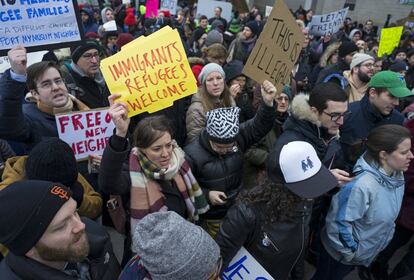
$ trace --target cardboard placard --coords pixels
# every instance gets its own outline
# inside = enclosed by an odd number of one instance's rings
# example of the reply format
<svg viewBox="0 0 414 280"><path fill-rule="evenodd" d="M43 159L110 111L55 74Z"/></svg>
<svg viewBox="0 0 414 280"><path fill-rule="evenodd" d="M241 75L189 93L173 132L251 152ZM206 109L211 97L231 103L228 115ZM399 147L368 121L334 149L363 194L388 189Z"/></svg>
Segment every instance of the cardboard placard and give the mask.
<svg viewBox="0 0 414 280"><path fill-rule="evenodd" d="M251 78L261 84L264 80L268 80L274 84L278 90L278 93L282 91L284 85L289 83L290 73L300 54L304 40L304 36L285 3L281 0L277 0L275 4L264 28L254 47L243 70L243 74Z"/></svg>
<svg viewBox="0 0 414 280"><path fill-rule="evenodd" d="M157 0L147 0L146 3L146 7L145 18L153 18L158 16L158 9L159 1Z"/></svg>
<svg viewBox="0 0 414 280"><path fill-rule="evenodd" d="M229 265L227 269L223 272L222 279L227 280L252 280L256 279L263 280L275 280L257 261L243 246L241 248L236 255L232 260Z"/></svg>
<svg viewBox="0 0 414 280"><path fill-rule="evenodd" d="M0 55L6 55L8 50L18 45L22 45L28 49L28 51L39 50L70 46L82 39L83 28L79 17L79 13L74 12L78 9L76 0L22 0L18 1L14 0L0 1Z"/></svg>
<svg viewBox="0 0 414 280"><path fill-rule="evenodd" d="M333 12L326 14L320 15L316 15L312 16L312 19L308 26L309 34L317 36L322 36L331 35L335 33L340 29L344 22L346 18L348 11L348 6L346 8Z"/></svg>
<svg viewBox="0 0 414 280"><path fill-rule="evenodd" d="M55 116L59 137L59 138L71 146L77 160L87 159L91 155L102 155L109 139L112 135L115 127L108 112L108 108L102 108L86 111L80 111L64 114L60 114Z"/></svg>
<svg viewBox="0 0 414 280"><path fill-rule="evenodd" d="M105 59L101 63L101 69L107 84L112 94L117 93L121 94L121 100L127 103L130 111L129 117L145 112L152 113L168 107L172 105L174 101L193 94L197 92L197 84L188 62L186 54L177 30L167 26L147 37L142 36L137 39L124 46L120 52Z"/></svg>
<svg viewBox="0 0 414 280"><path fill-rule="evenodd" d="M386 54L391 54L393 51L399 44L402 33L404 27L402 26L398 26L400 27L384 28L382 29L379 43L378 56L379 57L381 57Z"/></svg>
<svg viewBox="0 0 414 280"><path fill-rule="evenodd" d="M231 0L232 4L233 4L234 10L240 13L248 13L250 11L249 8L248 4L246 0Z"/></svg>
<svg viewBox="0 0 414 280"><path fill-rule="evenodd" d="M232 7L233 7L231 3L219 1L209 0L201 0L203 1L198 1L197 12L197 16L195 17L199 18L202 14L203 15L207 16L207 18L211 18L215 16L214 13L214 9L217 7L221 7L222 9L221 17L225 19L230 23L232 15Z"/></svg>
<svg viewBox="0 0 414 280"><path fill-rule="evenodd" d="M172 15L176 15L177 7L177 0L161 0L160 10L168 10Z"/></svg>

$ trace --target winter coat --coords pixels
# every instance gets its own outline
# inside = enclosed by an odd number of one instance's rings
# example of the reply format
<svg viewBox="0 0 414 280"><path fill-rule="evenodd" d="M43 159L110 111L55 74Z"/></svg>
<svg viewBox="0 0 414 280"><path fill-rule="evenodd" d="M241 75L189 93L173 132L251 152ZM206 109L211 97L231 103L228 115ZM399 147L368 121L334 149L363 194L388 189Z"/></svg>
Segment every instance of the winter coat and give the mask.
<svg viewBox="0 0 414 280"><path fill-rule="evenodd" d="M268 176L275 181L279 181L282 175L279 165L279 157L283 146L292 141L303 141L307 142L313 146L317 153L318 157L327 168L341 168L343 159L341 148L338 141L338 135L329 135L326 129L322 127L317 118L312 112L308 102L308 95L300 94L293 99L291 109L291 114L285 122L283 128L283 132L277 140L276 143L268 156L267 169Z"/></svg>
<svg viewBox="0 0 414 280"><path fill-rule="evenodd" d="M112 280L116 279L120 273L120 266L114 254L110 237L103 227L93 221L86 218L82 218L82 222L86 225L85 230L87 235L90 248L89 254L86 261L81 263L89 266L90 280ZM75 276L71 276L63 272L42 264L30 258L23 256L17 256L10 252L0 264L0 279L15 280L26 280L30 279L43 280L77 280L82 279ZM77 266L76 262L74 265L68 264L69 267Z"/></svg>
<svg viewBox="0 0 414 280"><path fill-rule="evenodd" d="M250 207L244 203L239 203L231 207L223 221L219 231L215 239L220 248L223 261L223 269L227 268L230 262L242 246L253 256L274 279L288 280L290 273L306 248L306 243L308 232L308 225L313 202L306 200L298 204L296 208L290 216L281 221L277 221L273 223L264 224L265 206L262 202Z"/></svg>
<svg viewBox="0 0 414 280"><path fill-rule="evenodd" d="M239 133L236 138L237 147L237 151L232 152L224 155L220 155L213 151L209 142L206 130L203 130L201 134L192 142L185 147L186 158L189 163L194 175L207 198L209 197L209 191L212 190L225 192L229 198L228 202L224 205L211 206L210 211L201 216L206 219L222 219L232 204L237 193L241 190L242 186L243 154L250 146L256 143L268 133L272 127L275 116L275 111L273 107L269 107L263 104L257 112L255 118L241 124Z"/></svg>
<svg viewBox="0 0 414 280"><path fill-rule="evenodd" d="M228 49L228 55L226 60L227 62L228 63L234 60L238 60L243 62L244 65L247 61L248 57L255 45L257 40L257 36L254 36L254 37L247 40L239 36L239 37L234 40L233 40Z"/></svg>
<svg viewBox="0 0 414 280"><path fill-rule="evenodd" d="M202 101L202 95L198 92L192 96L191 104L188 109L186 115L186 122L187 138L186 143L190 143L199 135L201 131L206 125L206 113L203 106ZM224 107L220 100L216 105L217 108ZM232 107L236 105L234 101L231 97L232 103Z"/></svg>
<svg viewBox="0 0 414 280"><path fill-rule="evenodd" d="M340 86L344 88L343 83L343 72L347 70L350 70L350 65L347 64L343 59L339 58L338 57L338 62L332 65L326 67L321 71L320 72L317 79L316 84L323 83L329 81L337 83Z"/></svg>
<svg viewBox="0 0 414 280"><path fill-rule="evenodd" d="M353 80L352 75L350 70L348 71L344 71L343 74L344 78L348 81L348 85L345 89L348 95L348 99L349 103L355 102L356 101L360 101L365 94L368 88L368 83L367 83L363 86L359 88L357 88Z"/></svg>
<svg viewBox="0 0 414 280"><path fill-rule="evenodd" d="M397 220L397 224L402 226L414 232L414 211L413 213L414 205L414 161L411 161L408 170L404 173L405 179L405 189L404 196L399 216ZM414 135L414 119L410 119L405 123L405 127L409 129L412 135ZM414 152L414 141L412 141L411 147L411 151Z"/></svg>
<svg viewBox="0 0 414 280"><path fill-rule="evenodd" d="M86 8L84 8L80 11L87 13L89 17L87 23L83 23L84 32L85 34L89 32L93 32L97 33L98 31L98 25L95 23L94 18L94 14L92 10L93 9Z"/></svg>
<svg viewBox="0 0 414 280"><path fill-rule="evenodd" d="M360 101L354 102L349 105L348 109L351 113L345 118L344 123L340 128L340 136L341 134L340 142L345 156L345 160L349 170L352 169L353 163L351 156L351 146L357 142L366 139L370 131L376 127L386 124L392 124L403 125L404 117L397 111L393 109L389 116L384 116L370 103L368 95L365 95ZM360 155L357 155L356 158Z"/></svg>
<svg viewBox="0 0 414 280"><path fill-rule="evenodd" d="M79 172L77 182L82 186L83 192L83 199L81 204L78 209L79 215L94 219L98 218L101 214L102 208L102 199L99 193L97 193L83 176ZM6 164L2 178L2 182L0 182L0 190L5 188L12 183L21 180L25 179L25 168L27 156L20 156L16 157L13 157L7 160Z"/></svg>
<svg viewBox="0 0 414 280"><path fill-rule="evenodd" d="M103 86L99 84L92 78L86 76L82 76L71 68L68 75L65 80L66 84L68 85L68 89L75 87L77 87L73 92L76 97L77 98L84 103L91 109L99 108L109 106L108 96L110 95L109 88L105 85Z"/></svg>
<svg viewBox="0 0 414 280"><path fill-rule="evenodd" d="M323 53L320 59L318 64L314 66L310 75L310 82L313 86L316 83L319 73L325 68L329 66L328 63L330 58L336 53L337 53L340 45L340 42L330 43L329 45Z"/></svg>
<svg viewBox="0 0 414 280"><path fill-rule="evenodd" d="M344 264L369 266L378 254L386 247L393 237L395 226L395 221L399 212L404 192L404 178L402 172L395 172L390 176L386 175L385 171L376 163L368 163L362 155L357 162L354 169L354 173L358 174L354 180L342 187L338 193L333 197L330 209L326 218L326 227L322 230L321 237L323 245L332 258Z"/></svg>

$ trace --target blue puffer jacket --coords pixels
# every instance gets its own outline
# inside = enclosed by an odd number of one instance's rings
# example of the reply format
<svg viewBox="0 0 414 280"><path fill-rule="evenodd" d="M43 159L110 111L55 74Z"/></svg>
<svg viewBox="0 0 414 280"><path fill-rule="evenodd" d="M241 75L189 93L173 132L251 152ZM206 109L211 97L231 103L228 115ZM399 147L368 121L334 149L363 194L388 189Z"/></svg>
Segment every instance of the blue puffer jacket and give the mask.
<svg viewBox="0 0 414 280"><path fill-rule="evenodd" d="M382 168L375 164L368 164L362 155L355 166L354 171L358 175L354 180L346 185L333 197L330 209L326 219L326 227L321 231L322 242L328 253L335 259L345 264L369 266L376 256L387 246L394 234L395 222L400 209L404 192L404 178L402 172L396 172L391 176L387 176Z"/></svg>

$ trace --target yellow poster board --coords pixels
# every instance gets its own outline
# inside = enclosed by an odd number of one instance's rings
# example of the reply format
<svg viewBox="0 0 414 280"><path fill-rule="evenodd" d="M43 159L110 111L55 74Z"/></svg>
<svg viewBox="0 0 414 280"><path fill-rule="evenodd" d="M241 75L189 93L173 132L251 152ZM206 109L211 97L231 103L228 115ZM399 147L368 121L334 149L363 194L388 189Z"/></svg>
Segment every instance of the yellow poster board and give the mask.
<svg viewBox="0 0 414 280"><path fill-rule="evenodd" d="M147 37L141 37L124 46L120 52L105 59L101 63L101 69L111 94L121 94L121 100L127 103L130 111L128 116L130 117L145 112L153 113L168 107L172 105L174 101L193 94L197 91L197 84L188 62L178 31L167 26Z"/></svg>
<svg viewBox="0 0 414 280"><path fill-rule="evenodd" d="M403 26L398 26L400 27L384 28L381 31L380 41L379 44L378 57L382 57L385 54L391 54L393 51L399 44L403 29Z"/></svg>

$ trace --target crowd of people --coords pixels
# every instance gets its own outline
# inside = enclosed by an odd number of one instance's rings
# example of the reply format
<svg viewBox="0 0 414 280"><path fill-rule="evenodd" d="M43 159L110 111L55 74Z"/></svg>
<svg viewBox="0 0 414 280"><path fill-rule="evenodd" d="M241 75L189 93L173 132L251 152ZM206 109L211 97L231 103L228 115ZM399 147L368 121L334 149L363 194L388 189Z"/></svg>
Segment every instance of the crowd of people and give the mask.
<svg viewBox="0 0 414 280"><path fill-rule="evenodd" d="M234 11L230 21L222 18L222 7L215 7L213 18L197 14L197 6L180 1L175 15L161 9L156 17L145 18L145 3L138 7L116 0L97 6L79 5L85 38L69 50L48 50L41 61L28 66L26 48L17 45L7 52L11 68L0 75L0 279L120 279L189 280L220 279L243 246L274 279L307 279L320 280L343 279L353 271L363 280L414 279L414 247L408 245L414 234L414 164L412 136L414 131L414 32L406 27L393 54L378 57L379 28L396 26L389 15L383 24L368 19L362 25L348 17L337 33L314 37L308 30L314 11L300 8L292 13L305 38L300 55L291 72L289 83L278 89L269 80L259 84L243 74L243 69L268 19L254 6L248 14ZM100 61L120 51L124 45L141 36L152 34L166 25L178 30L199 90L192 95L175 101L172 106L151 114L145 113L128 118L129 108L118 93L110 93L100 69ZM55 114L94 109L107 106L115 128L102 155L92 155L87 161L77 161L71 147L58 138ZM110 226L124 237L121 257L114 255L114 245L107 230ZM394 268L389 263L397 249L408 246L408 252ZM305 274L305 261L316 268L313 276Z"/></svg>

